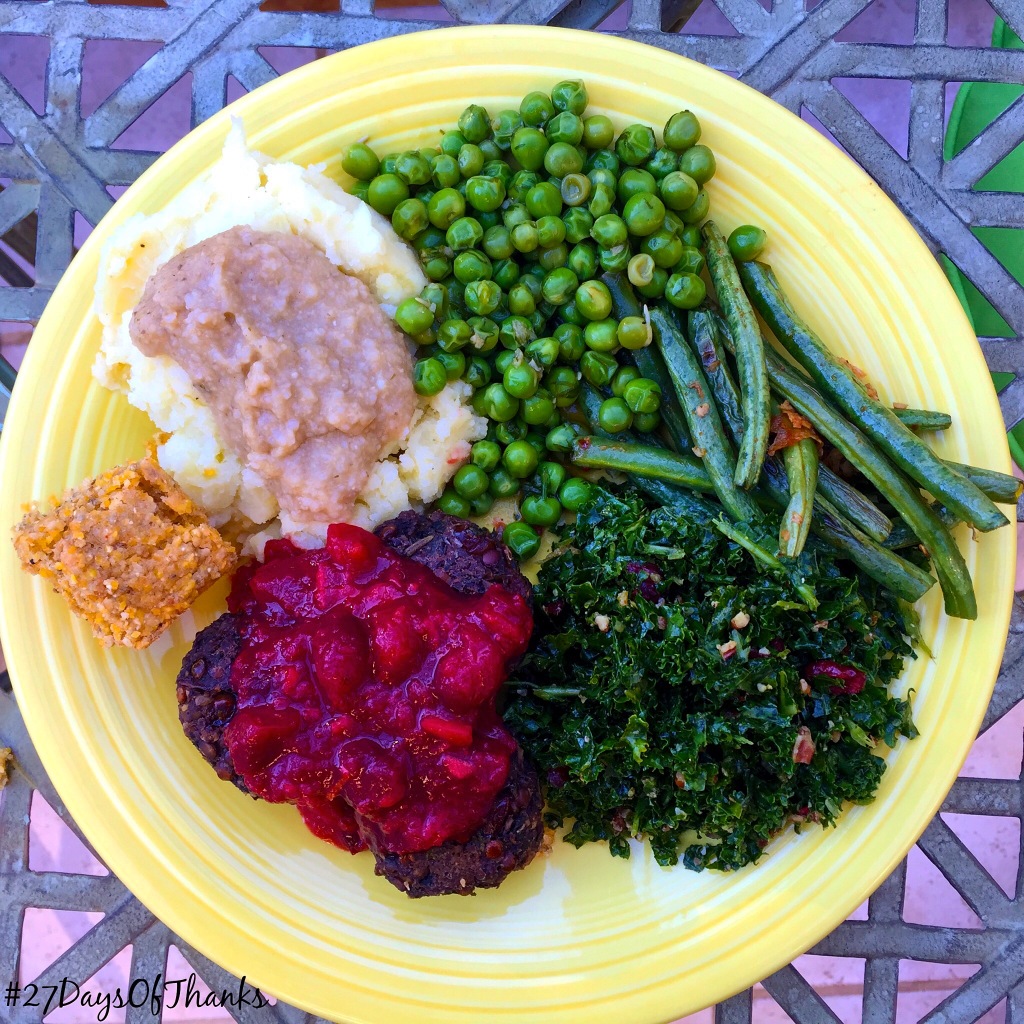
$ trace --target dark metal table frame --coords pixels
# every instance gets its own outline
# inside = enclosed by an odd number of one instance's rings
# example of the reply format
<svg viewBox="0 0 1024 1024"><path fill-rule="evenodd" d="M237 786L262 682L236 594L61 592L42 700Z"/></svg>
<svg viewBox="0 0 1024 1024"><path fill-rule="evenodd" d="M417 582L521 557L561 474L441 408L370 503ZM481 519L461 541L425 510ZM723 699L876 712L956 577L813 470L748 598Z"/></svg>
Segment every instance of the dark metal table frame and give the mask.
<svg viewBox="0 0 1024 1024"><path fill-rule="evenodd" d="M388 36L433 27L429 22L379 17L371 0L344 0L334 14L260 11L259 0L166 0L166 6L125 8L70 0L0 0L0 47L16 46L19 34L48 37L45 112L39 115L0 72L0 123L13 141L0 145L0 234L32 268L32 274L0 249L0 276L12 287L0 288L0 321L36 321L72 255L75 210L94 225L114 202L106 187L130 184L158 155L113 147L120 134L187 71L192 74L192 125L224 106L230 75L249 91L276 76L259 46L299 46L336 50ZM796 112L810 111L895 200L935 253L943 253L971 279L1008 322L1012 337L979 339L991 370L1023 372L1024 291L970 230L977 226L1024 227L1024 201L1019 193L976 192L973 184L1024 139L1024 96L1017 100L973 143L948 162L942 154L944 88L948 81L1024 82L1024 51L947 45L947 0L919 0L913 45L837 42L836 37L872 0L774 1L769 10L756 0L713 0L737 35L689 34L685 26L700 0L633 0L623 34L728 71ZM982 929L927 927L903 921L906 862L870 897L867 921L847 921L810 952L866 960L862 1019L873 1024L895 1022L900 959L983 966L924 1019L929 1022L973 1022L1005 997L1009 1024L1024 1024L1024 847L1013 900L1008 897L940 817L934 818L917 845L980 917ZM17 763L0 809L0 985L16 979L26 907L101 912L103 919L34 980L43 985L68 977L88 978L121 949L132 945L132 977L152 977L163 969L172 942L213 989L236 987L233 979L169 932L112 876L99 877L32 871L28 867L29 812L34 789L77 831L36 757L4 675L0 677L0 747L12 746ZM527 23L594 29L622 0L442 0L456 23ZM912 84L908 155L904 160L832 83L834 77L910 80ZM162 46L87 117L81 117L81 77L85 43L94 39L156 41ZM942 809L947 812L1024 817L1024 781L959 778ZM983 732L1024 699L1024 605L1017 598L1004 662ZM763 986L798 1024L839 1020L791 965L764 980ZM247 1024L314 1022L309 1014L281 1005L236 1013ZM752 1017L752 994L747 990L715 1008L716 1024L746 1024ZM1008 428L1024 418L1024 372L999 397ZM991 5L1018 35L1024 35L1024 0L991 0ZM39 1020L39 1010L0 1008L0 1019L14 1024ZM0 357L0 423L13 371ZM154 1020L147 1009L126 1011L129 1024ZM30 225L35 251L23 245L25 225Z"/></svg>

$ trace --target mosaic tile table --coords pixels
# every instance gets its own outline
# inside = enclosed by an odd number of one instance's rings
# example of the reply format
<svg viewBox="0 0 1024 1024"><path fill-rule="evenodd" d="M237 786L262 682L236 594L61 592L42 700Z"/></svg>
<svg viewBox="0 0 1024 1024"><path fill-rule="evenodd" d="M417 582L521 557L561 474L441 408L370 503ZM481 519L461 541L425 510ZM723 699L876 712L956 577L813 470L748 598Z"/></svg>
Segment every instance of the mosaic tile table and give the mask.
<svg viewBox="0 0 1024 1024"><path fill-rule="evenodd" d="M634 0L444 0L443 8L395 9L401 5L363 0L312 0L303 11L280 9L299 5L255 0L154 0L132 8L82 0L0 0L0 280L0 323L34 322L73 253L76 236L104 215L114 197L156 158L130 131L141 114L191 77L191 124L198 123L238 93L271 80L281 65L386 36L434 27L431 22L548 24L611 31L686 55L736 75L825 130L891 194L935 252L946 255L992 302L1009 326L1008 336L979 340L993 371L1023 371L1024 290L980 242L972 227L1024 228L1021 194L975 191L974 184L1024 139L1024 97L1013 102L976 141L948 162L942 159L944 105L956 83L968 80L1024 84L1024 51L991 49L952 30L987 13L973 0L895 0ZM1024 856L1020 856L1024 779L962 776L910 856L858 913L798 961L751 990L688 1020L729 1024L790 1019L802 1024L841 1020L1024 1023ZM235 982L168 931L68 833L61 859L40 835L57 836L58 817L77 832L33 752L4 673L0 678L0 746L14 749L14 768L0 804L0 983L99 977L119 963L124 977L151 977L169 964L195 971L214 990ZM1024 604L1017 598L1002 672L967 772L1016 776L1024 705ZM88 47L112 41L145 44L150 48L137 70L100 69L113 80L102 101L83 109L83 65ZM870 122L854 102L863 88L910 90L907 124ZM34 106L8 75L20 53L42 42L45 67ZM37 915L51 911L69 921L67 946L42 953L27 941ZM914 965L944 965L948 997L921 1008L906 997L924 985ZM238 1014L239 1022L314 1023L311 1016L279 1004ZM907 898L908 864L949 896L924 906ZM999 396L1008 428L1024 418L1024 377L1018 377ZM1024 0L992 0L992 7L1019 36L1024 32ZM15 1024L40 1020L40 1010L0 1008L0 1019ZM0 355L0 423L14 368ZM126 1011L129 1024L154 1019L147 1009ZM1012 849L1012 862L992 862L992 849ZM961 910L947 919L936 902ZM874 33L880 21L896 31Z"/></svg>

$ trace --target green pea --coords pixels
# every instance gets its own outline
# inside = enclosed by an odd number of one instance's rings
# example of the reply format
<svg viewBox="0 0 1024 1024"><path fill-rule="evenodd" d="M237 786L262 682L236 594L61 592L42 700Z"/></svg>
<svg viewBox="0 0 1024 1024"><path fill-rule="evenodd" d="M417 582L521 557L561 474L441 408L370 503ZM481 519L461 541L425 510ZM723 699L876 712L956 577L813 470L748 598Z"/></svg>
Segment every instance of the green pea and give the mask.
<svg viewBox="0 0 1024 1024"><path fill-rule="evenodd" d="M679 238L664 228L646 237L640 247L642 252L651 256L657 266L667 269L675 266L682 257L685 248Z"/></svg>
<svg viewBox="0 0 1024 1024"><path fill-rule="evenodd" d="M565 305L574 295L578 285L577 275L567 267L553 269L547 274L542 284L542 295L544 300L555 305Z"/></svg>
<svg viewBox="0 0 1024 1024"><path fill-rule="evenodd" d="M527 286L523 277L508 293L508 307L511 314L527 317L536 310L536 301L531 291Z"/></svg>
<svg viewBox="0 0 1024 1024"><path fill-rule="evenodd" d="M350 186L346 188L346 191L363 202L368 202L369 182L357 180Z"/></svg>
<svg viewBox="0 0 1024 1024"><path fill-rule="evenodd" d="M700 250L694 247L684 245L682 251L680 258L672 269L679 274L683 272L700 275L705 265L705 259Z"/></svg>
<svg viewBox="0 0 1024 1024"><path fill-rule="evenodd" d="M578 115L566 110L555 115L546 125L545 134L550 143L567 143L575 147L583 139L584 127L582 119Z"/></svg>
<svg viewBox="0 0 1024 1024"><path fill-rule="evenodd" d="M583 207L568 209L563 218L566 228L566 239L568 243L575 245L589 238L594 221L593 216Z"/></svg>
<svg viewBox="0 0 1024 1024"><path fill-rule="evenodd" d="M556 495L567 477L567 472L564 466L560 463L548 460L541 462L538 468L538 475L541 486L548 495Z"/></svg>
<svg viewBox="0 0 1024 1024"><path fill-rule="evenodd" d="M536 336L529 321L522 316L510 315L501 325L499 332L499 341L504 348L511 350L523 348Z"/></svg>
<svg viewBox="0 0 1024 1024"><path fill-rule="evenodd" d="M574 300L567 303L559 308L559 313L562 322L579 325L582 328L587 321L579 312Z"/></svg>
<svg viewBox="0 0 1024 1024"><path fill-rule="evenodd" d="M533 494L523 498L520 505L520 511L524 522L537 527L552 527L558 522L562 511L562 507L556 498Z"/></svg>
<svg viewBox="0 0 1024 1024"><path fill-rule="evenodd" d="M488 138L478 143L487 161L503 160L503 151L492 138Z"/></svg>
<svg viewBox="0 0 1024 1024"><path fill-rule="evenodd" d="M643 193L654 193L657 189L657 183L653 176L648 171L635 167L631 167L624 171L618 179L617 188L617 195L620 203L624 205L635 195Z"/></svg>
<svg viewBox="0 0 1024 1024"><path fill-rule="evenodd" d="M477 465L471 463L458 468L452 480L452 485L455 491L463 498L471 500L487 492L489 481L487 473Z"/></svg>
<svg viewBox="0 0 1024 1024"><path fill-rule="evenodd" d="M588 174L597 169L612 171L617 177L621 168L621 162L612 148L602 148L590 153L586 161L585 167Z"/></svg>
<svg viewBox="0 0 1024 1024"><path fill-rule="evenodd" d="M633 420L633 429L642 433L649 433L654 431L659 425L661 421L661 415L658 411L650 413L635 413Z"/></svg>
<svg viewBox="0 0 1024 1024"><path fill-rule="evenodd" d="M464 215L466 203L464 199L455 188L442 188L435 193L428 203L428 215L431 223L436 227L446 230L455 221Z"/></svg>
<svg viewBox="0 0 1024 1024"><path fill-rule="evenodd" d="M699 224L707 217L710 209L710 199L707 191L702 188L698 193L697 197L693 204L685 210L680 212L680 216L685 224Z"/></svg>
<svg viewBox="0 0 1024 1024"><path fill-rule="evenodd" d="M570 450L574 441L579 435L579 428L570 423L561 423L550 430L545 437L545 447L547 451L565 452Z"/></svg>
<svg viewBox="0 0 1024 1024"><path fill-rule="evenodd" d="M599 249L598 257L601 268L607 272L616 273L626 270L631 256L631 248L624 244L608 248Z"/></svg>
<svg viewBox="0 0 1024 1024"><path fill-rule="evenodd" d="M414 389L420 396L432 396L437 394L443 389L447 382L447 375L444 365L435 357L417 360L414 370Z"/></svg>
<svg viewBox="0 0 1024 1024"><path fill-rule="evenodd" d="M497 372L503 375L517 360L522 361L521 349L504 349L496 355L494 364Z"/></svg>
<svg viewBox="0 0 1024 1024"><path fill-rule="evenodd" d="M626 385L633 381L641 377L640 371L635 367L631 366L622 366L616 372L611 383L611 390L614 397L622 397Z"/></svg>
<svg viewBox="0 0 1024 1024"><path fill-rule="evenodd" d="M474 443L471 448L470 461L472 465L479 468L486 474L497 468L500 462L502 450L498 444L492 441L482 440Z"/></svg>
<svg viewBox="0 0 1024 1024"><path fill-rule="evenodd" d="M706 296L706 287L702 278L690 273L674 273L668 279L665 289L665 297L672 305L682 309L693 309L700 305Z"/></svg>
<svg viewBox="0 0 1024 1024"><path fill-rule="evenodd" d="M586 108L589 99L585 84L579 80L564 80L553 87L551 97L555 110L560 111L567 110L577 115L582 115Z"/></svg>
<svg viewBox="0 0 1024 1024"><path fill-rule="evenodd" d="M515 226L511 232L511 238L514 248L519 252L530 253L536 250L539 244L539 235L536 226L533 222L525 222Z"/></svg>
<svg viewBox="0 0 1024 1024"><path fill-rule="evenodd" d="M507 188L514 174L512 169L504 158L499 157L498 159L487 161L484 166L482 176L487 177L496 177L501 181L507 192Z"/></svg>
<svg viewBox="0 0 1024 1024"><path fill-rule="evenodd" d="M410 151L401 154L396 161L394 172L408 184L415 186L423 185L431 180L431 169L427 160L419 153L415 151Z"/></svg>
<svg viewBox="0 0 1024 1024"><path fill-rule="evenodd" d="M409 335L418 335L432 327L434 320L434 313L429 304L419 297L411 297L402 301L397 307L394 319L399 328Z"/></svg>
<svg viewBox="0 0 1024 1024"><path fill-rule="evenodd" d="M510 289L516 282L520 275L518 264L514 260L506 258L498 260L493 266L492 277L495 282L506 291ZM511 236L508 237L511 245Z"/></svg>
<svg viewBox="0 0 1024 1024"><path fill-rule="evenodd" d="M614 207L616 199L615 191L608 186L603 184L594 187L593 193L588 204L588 209L592 216L599 218L610 213Z"/></svg>
<svg viewBox="0 0 1024 1024"><path fill-rule="evenodd" d="M469 343L479 352L488 352L494 349L498 342L498 326L493 320L486 316L475 316L467 320L473 332Z"/></svg>
<svg viewBox="0 0 1024 1024"><path fill-rule="evenodd" d="M689 174L676 170L664 177L659 184L659 192L666 207L674 211L680 211L685 210L692 206L697 197L699 190L699 185Z"/></svg>
<svg viewBox="0 0 1024 1024"><path fill-rule="evenodd" d="M660 182L668 175L676 171L678 166L678 154L669 148L663 147L656 150L652 157L643 166L654 176L656 180Z"/></svg>
<svg viewBox="0 0 1024 1024"><path fill-rule="evenodd" d="M650 284L653 278L655 267L654 261L647 253L638 253L631 258L627 266L627 277L632 285L639 287Z"/></svg>
<svg viewBox="0 0 1024 1024"><path fill-rule="evenodd" d="M509 474L500 464L490 475L489 493L496 499L506 499L514 496L520 491L520 482Z"/></svg>
<svg viewBox="0 0 1024 1024"><path fill-rule="evenodd" d="M436 345L437 333L435 329L431 327L424 331L410 336L414 343L420 348L428 350L427 355L433 355L438 350Z"/></svg>
<svg viewBox="0 0 1024 1024"><path fill-rule="evenodd" d="M537 264L546 271L557 269L566 266L568 259L568 250L564 242L547 248L542 248L537 254Z"/></svg>
<svg viewBox="0 0 1024 1024"><path fill-rule="evenodd" d="M458 127L467 142L478 143L490 135L490 121L489 116L485 108L476 104L472 104L463 111L458 120Z"/></svg>
<svg viewBox="0 0 1024 1024"><path fill-rule="evenodd" d="M626 403L622 398L613 397L603 401L598 411L598 423L601 429L612 434L617 434L629 429L632 425L633 419L633 414Z"/></svg>
<svg viewBox="0 0 1024 1024"><path fill-rule="evenodd" d="M440 144L441 154L457 157L462 146L466 144L468 140L462 132L457 130L452 130L442 134Z"/></svg>
<svg viewBox="0 0 1024 1024"><path fill-rule="evenodd" d="M660 386L653 380L641 377L629 383L624 389L621 395L632 413L650 413L657 412L660 408L662 400L662 392Z"/></svg>
<svg viewBox="0 0 1024 1024"><path fill-rule="evenodd" d="M575 324L567 323L558 325L555 329L553 335L559 346L558 357L559 361L574 367L586 350L583 329Z"/></svg>
<svg viewBox="0 0 1024 1024"><path fill-rule="evenodd" d="M468 360L462 378L476 390L484 387L492 381L492 371L491 364L481 356L474 355Z"/></svg>
<svg viewBox="0 0 1024 1024"><path fill-rule="evenodd" d="M713 152L706 146L698 144L691 147L680 155L679 170L690 175L699 185L703 185L713 177L716 171L716 162Z"/></svg>
<svg viewBox="0 0 1024 1024"><path fill-rule="evenodd" d="M604 115L599 114L584 118L582 142L588 149L595 150L604 149L611 146L614 138L614 129L611 119Z"/></svg>
<svg viewBox="0 0 1024 1024"><path fill-rule="evenodd" d="M623 210L623 218L630 232L635 235L644 236L652 234L662 226L665 214L665 208L660 198L648 192L634 194L625 204Z"/></svg>
<svg viewBox="0 0 1024 1024"><path fill-rule="evenodd" d="M463 300L466 307L471 312L480 316L487 316L498 308L502 299L502 291L499 285L492 280L476 280L467 284Z"/></svg>
<svg viewBox="0 0 1024 1024"><path fill-rule="evenodd" d="M442 281L448 277L452 270L452 261L447 257L448 249L436 248L422 251L420 257L425 274L432 281Z"/></svg>
<svg viewBox="0 0 1024 1024"><path fill-rule="evenodd" d="M528 399L537 392L540 382L540 374L530 363L523 361L517 364L513 363L505 372L503 376L503 383L506 391L513 397L519 399Z"/></svg>
<svg viewBox="0 0 1024 1024"><path fill-rule="evenodd" d="M575 207L583 205L591 194L591 181L586 175L578 173L572 173L566 175L562 180L560 188L561 197L566 206Z"/></svg>
<svg viewBox="0 0 1024 1024"><path fill-rule="evenodd" d="M612 306L612 299L609 289L602 281L594 280L588 280L579 285L575 293L575 300L577 308L586 319L592 321L601 320L609 316Z"/></svg>
<svg viewBox="0 0 1024 1024"><path fill-rule="evenodd" d="M584 331L584 337L585 343L590 350L603 353L612 353L619 348L617 336L617 323L614 319L609 318L588 323Z"/></svg>
<svg viewBox="0 0 1024 1024"><path fill-rule="evenodd" d="M650 325L645 319L639 316L631 316L625 318L619 323L617 331L617 338L620 345L627 350L636 351L646 347L652 343L652 333Z"/></svg>
<svg viewBox="0 0 1024 1024"><path fill-rule="evenodd" d="M529 190L542 180L539 174L534 171L526 170L518 170L511 178L506 186L507 196L514 203L524 203Z"/></svg>
<svg viewBox="0 0 1024 1024"><path fill-rule="evenodd" d="M452 352L447 352L442 350L432 357L437 359L445 369L448 382L460 379L463 375L466 369L466 359L463 353L458 351Z"/></svg>
<svg viewBox="0 0 1024 1024"><path fill-rule="evenodd" d="M580 156L575 147L567 143L559 142L551 145L544 156L544 167L548 173L560 179L568 174L578 173L583 170L584 161Z"/></svg>
<svg viewBox="0 0 1024 1024"><path fill-rule="evenodd" d="M571 512L579 512L589 503L593 495L593 487L589 482L580 477L569 477L559 490L558 497L560 502L565 510Z"/></svg>
<svg viewBox="0 0 1024 1024"><path fill-rule="evenodd" d="M461 176L466 179L478 175L482 172L485 162L484 154L480 147L472 143L468 143L460 149L457 159L458 168Z"/></svg>
<svg viewBox="0 0 1024 1024"><path fill-rule="evenodd" d="M545 389L538 389L534 394L522 402L520 414L525 423L531 426L540 426L549 421L556 408L553 396Z"/></svg>
<svg viewBox="0 0 1024 1024"><path fill-rule="evenodd" d="M453 271L456 278L464 284L490 278L492 274L492 264L489 258L482 251L471 249L460 253L455 258L453 264Z"/></svg>
<svg viewBox="0 0 1024 1024"><path fill-rule="evenodd" d="M401 153L399 152L392 152L384 156L381 160L379 174L394 174L397 161Z"/></svg>
<svg viewBox="0 0 1024 1024"><path fill-rule="evenodd" d="M465 284L457 279L453 277L445 282L445 286L448 296L449 311L448 312L448 318L454 318L459 315L458 308L464 306L464 300Z"/></svg>
<svg viewBox="0 0 1024 1024"><path fill-rule="evenodd" d="M551 336L534 339L526 348L526 357L531 361L546 368L553 366L558 360L560 349L558 338Z"/></svg>
<svg viewBox="0 0 1024 1024"><path fill-rule="evenodd" d="M666 209L665 217L662 228L677 236L682 240L684 230L687 226L675 211Z"/></svg>
<svg viewBox="0 0 1024 1024"><path fill-rule="evenodd" d="M453 352L465 347L471 340L473 333L471 326L464 320L456 318L451 318L442 322L438 329L437 345L444 351Z"/></svg>
<svg viewBox="0 0 1024 1024"><path fill-rule="evenodd" d="M505 184L500 178L477 175L466 180L466 200L474 209L482 211L494 211L500 207L506 196Z"/></svg>
<svg viewBox="0 0 1024 1024"><path fill-rule="evenodd" d="M618 363L612 355L588 349L582 356L579 365L583 378L596 387L604 387L610 384L618 367Z"/></svg>
<svg viewBox="0 0 1024 1024"><path fill-rule="evenodd" d="M652 128L639 124L632 124L623 130L615 142L615 151L621 162L630 166L639 166L649 159L654 153L656 146L655 136Z"/></svg>
<svg viewBox="0 0 1024 1024"><path fill-rule="evenodd" d="M459 182L461 177L456 157L443 153L434 160L431 171L431 180L436 188L455 187Z"/></svg>
<svg viewBox="0 0 1024 1024"><path fill-rule="evenodd" d="M383 215L390 217L401 202L409 198L409 188L407 183L395 173L377 174L370 182L367 191L367 201L372 208Z"/></svg>
<svg viewBox="0 0 1024 1024"><path fill-rule="evenodd" d="M625 222L617 214L607 213L595 219L591 232L592 236L601 247L608 248L624 244L628 238L628 232Z"/></svg>
<svg viewBox="0 0 1024 1024"><path fill-rule="evenodd" d="M556 215L545 215L538 218L536 222L539 242L542 247L547 248L558 245L564 241L566 232L564 222Z"/></svg>
<svg viewBox="0 0 1024 1024"><path fill-rule="evenodd" d="M565 408L574 402L579 393L580 385L576 370L570 366L556 366L549 370L544 379L544 385L546 389L553 397L557 407Z"/></svg>
<svg viewBox="0 0 1024 1024"><path fill-rule="evenodd" d="M481 518L487 516L493 508L494 503L494 499L488 491L478 496L470 501L471 511L472 516L476 518Z"/></svg>
<svg viewBox="0 0 1024 1024"><path fill-rule="evenodd" d="M536 469L539 462L538 454L534 448L526 439L514 441L505 448L502 457L502 463L507 472L515 478L521 480L530 476Z"/></svg>
<svg viewBox="0 0 1024 1024"><path fill-rule="evenodd" d="M594 276L597 272L598 262L596 250L590 242L582 242L574 247L569 254L567 265L580 280L585 280Z"/></svg>
<svg viewBox="0 0 1024 1024"><path fill-rule="evenodd" d="M697 143L701 134L701 125L696 116L688 110L675 113L671 116L664 127L663 136L665 145L679 153L689 149Z"/></svg>
<svg viewBox="0 0 1024 1024"><path fill-rule="evenodd" d="M527 192L524 202L530 217L538 219L547 216L558 216L562 209L562 199L559 189L550 182L544 181L535 185Z"/></svg>
<svg viewBox="0 0 1024 1024"><path fill-rule="evenodd" d="M700 248L703 243L700 227L695 224L686 224L683 229L679 232L679 236L683 242L685 246Z"/></svg>
<svg viewBox="0 0 1024 1024"><path fill-rule="evenodd" d="M480 245L484 252L493 260L508 259L514 251L509 230L503 225L495 225L484 232Z"/></svg>
<svg viewBox="0 0 1024 1024"><path fill-rule="evenodd" d="M533 91L525 95L520 104L520 115L525 124L533 126L543 125L555 114L555 108L549 96L545 93L538 91Z"/></svg>
<svg viewBox="0 0 1024 1024"><path fill-rule="evenodd" d="M504 446L506 446L518 440L523 440L527 434L527 425L517 418L517 419L500 424L496 427L495 436L497 441Z"/></svg>
<svg viewBox="0 0 1024 1024"><path fill-rule="evenodd" d="M516 131L524 125L518 110L507 109L500 112L496 118L491 122L491 127L494 141L500 150L508 151Z"/></svg>
<svg viewBox="0 0 1024 1024"><path fill-rule="evenodd" d="M519 224L528 222L533 220L533 216L524 203L510 203L502 212L502 221L504 226L510 231Z"/></svg>
<svg viewBox="0 0 1024 1024"><path fill-rule="evenodd" d="M756 259L761 254L767 243L767 233L759 227L752 225L741 225L732 231L728 238L728 246L734 258L742 263Z"/></svg>
<svg viewBox="0 0 1024 1024"><path fill-rule="evenodd" d="M448 227L446 235L446 242L452 249L459 250L472 249L480 243L484 233L482 227L476 219L471 217L462 217L455 221Z"/></svg>
<svg viewBox="0 0 1024 1024"><path fill-rule="evenodd" d="M483 392L483 407L487 417L499 423L503 423L513 419L519 411L519 400L509 394L502 383L492 383Z"/></svg>
<svg viewBox="0 0 1024 1024"><path fill-rule="evenodd" d="M550 140L542 131L535 127L524 126L518 129L512 137L511 146L511 152L523 169L533 172L539 170L544 164L544 159L550 145Z"/></svg>
<svg viewBox="0 0 1024 1024"><path fill-rule="evenodd" d="M540 537L534 528L524 521L514 521L505 527L502 536L503 543L509 548L519 561L525 561L537 554L540 546Z"/></svg>
<svg viewBox="0 0 1024 1024"><path fill-rule="evenodd" d="M430 248L440 246L445 244L445 231L428 224L426 228L411 241L417 252Z"/></svg>
<svg viewBox="0 0 1024 1024"><path fill-rule="evenodd" d="M355 143L348 146L343 150L341 161L343 171L360 181L369 182L376 176L379 170L380 162L374 151L364 143Z"/></svg>
<svg viewBox="0 0 1024 1024"><path fill-rule="evenodd" d="M465 518L471 514L471 505L469 500L463 497L453 488L449 487L445 489L438 501L438 509L445 514Z"/></svg>

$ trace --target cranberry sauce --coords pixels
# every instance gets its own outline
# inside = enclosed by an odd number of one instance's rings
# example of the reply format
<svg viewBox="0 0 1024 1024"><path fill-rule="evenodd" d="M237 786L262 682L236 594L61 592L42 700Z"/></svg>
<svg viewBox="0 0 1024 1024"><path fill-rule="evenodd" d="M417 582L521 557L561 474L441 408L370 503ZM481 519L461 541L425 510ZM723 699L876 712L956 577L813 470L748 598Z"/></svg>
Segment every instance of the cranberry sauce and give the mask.
<svg viewBox="0 0 1024 1024"><path fill-rule="evenodd" d="M331 525L325 548L303 552L286 540L268 543L264 565L246 567L236 574L229 607L242 616L243 646L231 669L238 708L224 734L236 770L253 793L270 801L296 803L313 833L353 852L369 847L395 853L422 851L448 840L465 841L477 830L506 780L515 743L496 712L496 697L509 669L525 652L533 624L526 601L494 584L482 595L462 596L421 565L394 552L372 534L352 525Z"/></svg>

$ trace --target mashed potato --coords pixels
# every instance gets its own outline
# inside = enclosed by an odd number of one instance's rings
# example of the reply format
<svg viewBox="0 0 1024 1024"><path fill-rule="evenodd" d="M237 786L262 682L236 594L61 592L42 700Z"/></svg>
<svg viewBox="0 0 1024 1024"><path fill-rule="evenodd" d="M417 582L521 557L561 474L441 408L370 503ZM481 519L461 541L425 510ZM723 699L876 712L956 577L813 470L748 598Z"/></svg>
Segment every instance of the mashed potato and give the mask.
<svg viewBox="0 0 1024 1024"><path fill-rule="evenodd" d="M240 125L233 125L221 157L210 171L154 216L135 215L116 232L105 249L96 288L96 310L103 327L102 345L93 372L102 385L125 394L131 404L148 414L164 436L158 448L158 461L195 501L207 509L214 525L243 524L266 527L254 541L285 533L311 545L323 539L328 524L305 524L297 535L295 524L277 521L278 507L273 495L221 440L212 412L201 400L184 370L168 356L146 357L132 344L128 323L150 277L167 260L202 240L241 224L263 231L293 232L313 242L342 270L363 280L388 314L404 298L417 294L426 282L415 255L396 235L388 222L316 169L280 162L248 149ZM470 442L484 436L487 424L469 409L470 386L455 381L434 398L420 399L406 435L374 466L352 520L368 529L412 506L435 500L458 465L468 457Z"/></svg>

